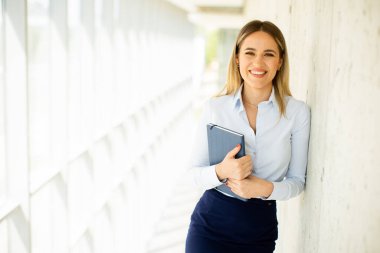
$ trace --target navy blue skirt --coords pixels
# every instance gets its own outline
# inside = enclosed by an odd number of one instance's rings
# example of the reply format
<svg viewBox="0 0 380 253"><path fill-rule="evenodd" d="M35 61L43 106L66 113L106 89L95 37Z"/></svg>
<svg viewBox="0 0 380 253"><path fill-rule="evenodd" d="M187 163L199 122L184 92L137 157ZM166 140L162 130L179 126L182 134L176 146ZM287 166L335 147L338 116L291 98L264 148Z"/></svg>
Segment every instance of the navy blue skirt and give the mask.
<svg viewBox="0 0 380 253"><path fill-rule="evenodd" d="M251 199L245 202L225 195L213 189L205 192L197 204L191 217L191 221L186 241L186 253L273 253L278 235L276 208L276 202L257 199Z"/></svg>

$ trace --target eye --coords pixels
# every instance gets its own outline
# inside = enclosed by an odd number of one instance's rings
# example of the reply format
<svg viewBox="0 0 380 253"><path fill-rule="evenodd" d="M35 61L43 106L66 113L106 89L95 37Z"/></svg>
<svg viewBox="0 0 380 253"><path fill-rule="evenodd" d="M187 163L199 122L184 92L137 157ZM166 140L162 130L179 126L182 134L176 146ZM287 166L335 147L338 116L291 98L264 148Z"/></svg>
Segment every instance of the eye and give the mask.
<svg viewBox="0 0 380 253"><path fill-rule="evenodd" d="M272 57L274 57L274 54L270 53L266 53L265 56Z"/></svg>
<svg viewBox="0 0 380 253"><path fill-rule="evenodd" d="M246 52L246 55L255 55L254 52Z"/></svg>

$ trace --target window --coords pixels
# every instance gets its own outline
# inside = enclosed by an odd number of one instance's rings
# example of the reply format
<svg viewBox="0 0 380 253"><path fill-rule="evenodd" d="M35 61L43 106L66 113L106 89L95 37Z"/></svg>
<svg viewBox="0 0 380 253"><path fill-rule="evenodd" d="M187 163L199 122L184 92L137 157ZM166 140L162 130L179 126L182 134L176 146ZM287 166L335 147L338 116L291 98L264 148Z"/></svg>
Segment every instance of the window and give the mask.
<svg viewBox="0 0 380 253"><path fill-rule="evenodd" d="M7 174L5 148L5 128L4 130L5 124L5 102L4 90L5 86L4 73L4 31L3 24L4 26L3 17L2 1L0 0L0 206L5 201L7 193Z"/></svg>
<svg viewBox="0 0 380 253"><path fill-rule="evenodd" d="M28 74L29 114L29 131L30 153L30 164L32 173L42 170L46 171L51 165L49 160L51 156L51 149L50 145L51 131L50 124L51 126L51 99L50 90L51 92L49 60L50 52L50 40L49 42L50 31L49 0L30 0L28 4L28 66L29 70Z"/></svg>

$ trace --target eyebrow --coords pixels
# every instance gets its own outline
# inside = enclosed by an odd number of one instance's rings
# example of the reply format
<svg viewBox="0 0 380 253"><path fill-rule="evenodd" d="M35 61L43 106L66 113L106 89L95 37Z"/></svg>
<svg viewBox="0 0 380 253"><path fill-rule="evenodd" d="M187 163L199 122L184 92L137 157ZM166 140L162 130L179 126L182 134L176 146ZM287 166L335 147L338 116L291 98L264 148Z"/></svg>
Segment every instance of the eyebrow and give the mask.
<svg viewBox="0 0 380 253"><path fill-rule="evenodd" d="M245 48L244 51L256 51L256 49L254 48L247 47L249 48ZM270 49L266 49L266 50L263 51L266 52L271 52L275 54L276 54L278 53L274 50Z"/></svg>

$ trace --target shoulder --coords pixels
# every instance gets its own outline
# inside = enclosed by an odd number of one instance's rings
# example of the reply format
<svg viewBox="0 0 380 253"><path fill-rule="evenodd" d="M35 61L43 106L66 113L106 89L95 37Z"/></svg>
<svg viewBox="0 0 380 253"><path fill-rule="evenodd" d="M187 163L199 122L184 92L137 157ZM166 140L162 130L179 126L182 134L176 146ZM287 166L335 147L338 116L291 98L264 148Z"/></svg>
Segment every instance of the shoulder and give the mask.
<svg viewBox="0 0 380 253"><path fill-rule="evenodd" d="M287 103L286 108L286 115L291 118L297 118L302 120L308 120L310 117L310 108L305 102L294 98L294 97L289 96L287 97L286 98Z"/></svg>
<svg viewBox="0 0 380 253"><path fill-rule="evenodd" d="M225 108L233 103L234 95L221 95L223 96L213 97L209 98L206 102L206 106L210 108L208 109L215 110L225 109Z"/></svg>
<svg viewBox="0 0 380 253"><path fill-rule="evenodd" d="M221 96L217 96L209 97L205 99L199 104L201 112L203 112L202 114L208 116L206 117L210 117L216 113L223 111L225 111L229 106L229 105L233 103L233 95L225 95Z"/></svg>
<svg viewBox="0 0 380 253"><path fill-rule="evenodd" d="M232 94L230 95L224 95L212 97L208 100L210 100L210 103L217 105L224 104L230 102L232 102L234 97L234 95Z"/></svg>

